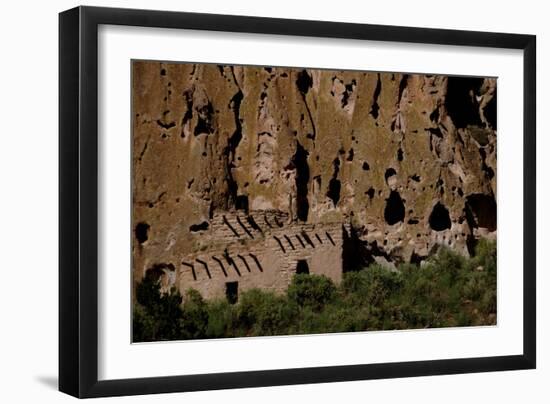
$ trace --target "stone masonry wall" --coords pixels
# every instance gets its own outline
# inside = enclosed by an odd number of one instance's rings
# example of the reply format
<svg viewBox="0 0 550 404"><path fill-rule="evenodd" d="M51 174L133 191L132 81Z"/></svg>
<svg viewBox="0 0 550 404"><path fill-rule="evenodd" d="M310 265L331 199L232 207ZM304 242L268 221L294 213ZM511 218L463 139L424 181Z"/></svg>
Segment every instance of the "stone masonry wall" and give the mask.
<svg viewBox="0 0 550 404"><path fill-rule="evenodd" d="M296 271L298 260L307 261L310 274L324 274L337 283L342 279L342 224L315 224L285 223L286 215L280 212L251 212L247 214L241 211L233 211L214 215L211 229L199 230L199 238L208 242L197 246L197 251L181 257L180 265L161 268L163 290L169 290L173 285L183 292L190 288L197 289L204 298L224 297L227 282L238 282L239 291L255 288L262 288L284 293Z"/></svg>

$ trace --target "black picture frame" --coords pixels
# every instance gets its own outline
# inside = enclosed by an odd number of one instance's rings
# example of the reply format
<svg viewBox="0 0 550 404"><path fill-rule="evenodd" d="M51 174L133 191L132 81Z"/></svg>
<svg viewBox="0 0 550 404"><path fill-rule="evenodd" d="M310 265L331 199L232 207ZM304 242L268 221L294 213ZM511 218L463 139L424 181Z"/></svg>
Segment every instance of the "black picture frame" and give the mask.
<svg viewBox="0 0 550 404"><path fill-rule="evenodd" d="M77 397L97 397L315 383L525 369L533 369L536 365L536 203L535 149L536 145L536 36L527 35L402 27L315 21L158 11L85 7L78 7L59 14L59 218L59 390ZM523 353L519 355L458 359L288 369L98 381L98 148L98 28L100 24L301 36L412 43L518 49L523 51L524 64L523 115L524 168L523 291Z"/></svg>

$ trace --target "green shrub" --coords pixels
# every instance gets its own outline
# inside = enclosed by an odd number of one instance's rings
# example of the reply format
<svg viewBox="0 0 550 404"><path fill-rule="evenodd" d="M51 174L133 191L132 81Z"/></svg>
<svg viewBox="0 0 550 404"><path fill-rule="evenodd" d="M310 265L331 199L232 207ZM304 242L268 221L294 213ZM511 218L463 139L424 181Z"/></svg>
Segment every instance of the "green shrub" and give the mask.
<svg viewBox="0 0 550 404"><path fill-rule="evenodd" d="M206 330L206 338L213 338L230 337L235 336L234 328L236 325L233 320L234 315L233 314L232 305L225 299L219 299L211 302L207 305L208 317L208 322Z"/></svg>
<svg viewBox="0 0 550 404"><path fill-rule="evenodd" d="M345 273L338 288L327 276L300 274L294 276L285 294L253 289L242 292L236 304L229 304L226 299L205 301L197 290L187 290L184 300L175 289L161 294L159 282L148 276L136 287L136 300L133 313L133 341L145 341L318 333L481 325L494 324L496 320L496 242L480 240L474 257L467 258L444 248L421 265L403 264L395 272L376 264L355 272Z"/></svg>
<svg viewBox="0 0 550 404"><path fill-rule="evenodd" d="M287 295L290 301L294 302L301 307L307 307L316 310L320 310L323 306L329 302L335 297L337 289L332 280L324 275L297 274L293 277L292 281L287 290Z"/></svg>
<svg viewBox="0 0 550 404"><path fill-rule="evenodd" d="M283 296L279 296L270 291L262 291L258 289L252 289L242 293L237 308L237 315L239 326L249 330L248 335L271 335L283 333L295 319L298 310L297 306Z"/></svg>
<svg viewBox="0 0 550 404"><path fill-rule="evenodd" d="M174 287L167 293L160 294L160 282L152 276L146 276L136 287L136 303L133 313L133 340L136 342L177 339L181 332L179 328L179 320L182 315L181 305L182 297Z"/></svg>
<svg viewBox="0 0 550 404"><path fill-rule="evenodd" d="M132 333L134 342L138 342L151 341L155 340L157 319L147 311L145 307L139 304L136 304L133 311L133 323Z"/></svg>
<svg viewBox="0 0 550 404"><path fill-rule="evenodd" d="M355 272L345 273L341 288L345 295L351 296L353 301L357 303L361 302L373 305L381 305L387 298L393 294L398 293L403 283L401 273L397 272L391 271L377 264L373 264L366 269Z"/></svg>
<svg viewBox="0 0 550 404"><path fill-rule="evenodd" d="M202 297L199 292L193 289L189 289L186 293L179 323L182 335L184 339L190 339L205 338L209 319L207 308L207 304Z"/></svg>

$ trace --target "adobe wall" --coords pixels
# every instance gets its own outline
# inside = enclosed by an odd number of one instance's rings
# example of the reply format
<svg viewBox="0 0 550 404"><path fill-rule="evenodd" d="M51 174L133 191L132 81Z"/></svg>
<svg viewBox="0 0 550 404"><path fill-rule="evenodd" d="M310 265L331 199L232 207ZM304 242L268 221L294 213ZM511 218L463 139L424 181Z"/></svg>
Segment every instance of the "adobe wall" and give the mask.
<svg viewBox="0 0 550 404"><path fill-rule="evenodd" d="M326 275L338 284L342 277L342 225L338 223L330 224L306 224L294 223L286 224L288 217L280 212L252 212L248 215L241 211L217 213L212 220L208 230L200 231L201 243L197 245L196 251L182 257L178 266L163 268L162 284L165 291L175 285L182 294L190 288L198 290L204 298L225 297L226 282L238 282L239 293L252 288L266 289L281 293L285 291L296 271L298 261L303 259L307 262L310 274Z"/></svg>

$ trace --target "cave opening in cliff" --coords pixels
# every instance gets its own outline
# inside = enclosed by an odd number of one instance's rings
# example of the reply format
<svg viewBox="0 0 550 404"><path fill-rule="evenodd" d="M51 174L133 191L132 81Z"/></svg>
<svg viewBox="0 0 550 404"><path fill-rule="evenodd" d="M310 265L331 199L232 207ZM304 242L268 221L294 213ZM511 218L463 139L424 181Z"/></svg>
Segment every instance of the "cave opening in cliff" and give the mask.
<svg viewBox="0 0 550 404"><path fill-rule="evenodd" d="M303 70L297 74L296 84L300 92L305 95L312 86L313 82L312 77L310 76L306 70Z"/></svg>
<svg viewBox="0 0 550 404"><path fill-rule="evenodd" d="M175 266L171 263L156 263L146 270L146 274L145 276L156 281L157 281L167 274L167 272L174 272L175 270ZM193 269L193 273L194 275L194 271Z"/></svg>
<svg viewBox="0 0 550 404"><path fill-rule="evenodd" d="M310 273L308 264L306 260L298 260L296 268L296 274L308 274Z"/></svg>
<svg viewBox="0 0 550 404"><path fill-rule="evenodd" d="M373 100L372 104L371 109L369 112L374 119L377 120L379 113L380 105L379 107L378 101L381 91L381 81L380 74L378 74L377 77L377 82L373 96Z"/></svg>
<svg viewBox="0 0 550 404"><path fill-rule="evenodd" d="M148 223L141 222L136 225L135 230L135 236L139 243L141 244L145 243L148 239L148 232L150 227Z"/></svg>
<svg viewBox="0 0 550 404"><path fill-rule="evenodd" d="M213 125L213 120L214 110L212 105L209 101L207 104L198 110L198 120L194 130L194 135L198 136L202 134L211 134L214 132Z"/></svg>
<svg viewBox="0 0 550 404"><path fill-rule="evenodd" d="M445 105L448 114L457 128L464 128L470 125L481 126L482 124L477 103L475 97L483 82L483 78L463 77L448 77L447 92L445 99Z"/></svg>
<svg viewBox="0 0 550 404"><path fill-rule="evenodd" d="M374 261L370 257L365 244L359 237L356 230L353 226L349 226L349 230L345 227L342 228L343 234L342 255L343 272L359 271Z"/></svg>
<svg viewBox="0 0 550 404"><path fill-rule="evenodd" d="M191 225L189 229L191 232L195 232L207 230L209 227L209 223L205 221L202 222L197 224L195 224Z"/></svg>
<svg viewBox="0 0 550 404"><path fill-rule="evenodd" d="M340 199L341 183L337 178L339 173L340 167L340 160L337 156L333 162L334 172L333 170L333 175L328 185L328 189L326 195L328 197L331 199L335 207L336 207Z"/></svg>
<svg viewBox="0 0 550 404"><path fill-rule="evenodd" d="M397 174L395 169L391 167L385 171L385 179L387 183L389 181L387 180L391 177L396 175Z"/></svg>
<svg viewBox="0 0 550 404"><path fill-rule="evenodd" d="M497 208L494 196L483 194L473 194L468 196L467 195L465 206L466 216L471 227L478 227L485 228L491 232L496 230L497 226Z"/></svg>
<svg viewBox="0 0 550 404"><path fill-rule="evenodd" d="M397 152L397 160L400 162L402 162L404 157L404 153L401 147L400 146Z"/></svg>
<svg viewBox="0 0 550 404"><path fill-rule="evenodd" d="M227 301L231 304L235 304L238 300L238 283L239 282L236 281L232 282L226 282L225 287L225 293Z"/></svg>
<svg viewBox="0 0 550 404"><path fill-rule="evenodd" d="M296 170L296 188L297 192L296 199L297 211L296 213L299 220L303 221L307 221L309 211L308 190L308 186L310 175L309 167L307 161L308 153L300 143L297 143L297 146L295 154L292 159L294 165Z"/></svg>
<svg viewBox="0 0 550 404"><path fill-rule="evenodd" d="M335 207L338 203L340 198L341 184L340 180L336 179L337 178L332 178L329 182L328 190L327 195L333 202Z"/></svg>
<svg viewBox="0 0 550 404"><path fill-rule="evenodd" d="M370 187L365 193L367 196L368 194L369 199L373 199L375 195L375 191L374 188Z"/></svg>
<svg viewBox="0 0 550 404"><path fill-rule="evenodd" d="M430 228L436 231L442 231L451 228L451 222L449 212L447 208L442 204L439 201L434 207L429 217L429 222Z"/></svg>
<svg viewBox="0 0 550 404"><path fill-rule="evenodd" d="M400 195L397 191L391 191L389 198L386 201L386 205L384 211L384 216L385 220L389 225L393 225L404 220L405 214L405 206L402 199Z"/></svg>

